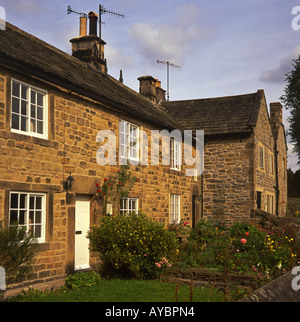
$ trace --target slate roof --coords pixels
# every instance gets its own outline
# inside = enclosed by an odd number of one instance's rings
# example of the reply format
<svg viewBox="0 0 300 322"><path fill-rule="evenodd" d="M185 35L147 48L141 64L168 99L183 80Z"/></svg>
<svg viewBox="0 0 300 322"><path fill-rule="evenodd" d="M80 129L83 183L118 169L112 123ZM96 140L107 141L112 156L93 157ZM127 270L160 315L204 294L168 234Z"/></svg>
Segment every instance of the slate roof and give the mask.
<svg viewBox="0 0 300 322"><path fill-rule="evenodd" d="M33 75L98 101L112 108L134 116L140 119L160 126L166 129L172 128L183 130L182 126L175 121L163 108L154 104L149 100L121 83L107 74L102 73L89 65L20 29L9 23L6 23L6 30L0 31L0 64L8 66L20 71Z"/></svg>
<svg viewBox="0 0 300 322"><path fill-rule="evenodd" d="M261 102L265 98L263 90L259 90L255 93L233 96L192 100L163 102L163 105L168 112L172 116L188 130L204 130L206 135L220 135L238 133L247 133L251 132L256 123Z"/></svg>

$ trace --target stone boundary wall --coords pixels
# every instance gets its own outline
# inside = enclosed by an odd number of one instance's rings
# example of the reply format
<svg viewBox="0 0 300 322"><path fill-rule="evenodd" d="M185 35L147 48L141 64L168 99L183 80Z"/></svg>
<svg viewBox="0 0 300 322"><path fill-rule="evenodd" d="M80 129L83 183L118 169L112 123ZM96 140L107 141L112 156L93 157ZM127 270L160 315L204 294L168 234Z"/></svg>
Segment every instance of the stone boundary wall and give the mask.
<svg viewBox="0 0 300 322"><path fill-rule="evenodd" d="M253 219L254 219L256 223L261 224L268 229L272 230L273 229L279 226L285 226L295 230L295 232L298 238L300 238L300 218L279 217L268 213L262 210L258 209L253 211Z"/></svg>
<svg viewBox="0 0 300 322"><path fill-rule="evenodd" d="M181 284L190 284L193 276L193 285L195 286L216 287L220 287L224 286L224 274L220 272L214 271L204 268L194 268L182 269L172 268L168 273L168 277ZM234 284L237 288L246 289L251 289L253 290L257 288L255 279L253 276L247 275L229 274L227 283L230 285Z"/></svg>

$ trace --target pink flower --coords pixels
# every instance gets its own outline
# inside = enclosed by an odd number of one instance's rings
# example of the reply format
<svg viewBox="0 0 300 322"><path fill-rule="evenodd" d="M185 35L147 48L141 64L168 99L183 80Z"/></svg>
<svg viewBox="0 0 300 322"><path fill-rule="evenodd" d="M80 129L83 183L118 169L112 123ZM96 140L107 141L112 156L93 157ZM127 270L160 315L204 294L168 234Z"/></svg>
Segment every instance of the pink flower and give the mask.
<svg viewBox="0 0 300 322"><path fill-rule="evenodd" d="M248 241L246 239L242 238L241 241L242 244L244 244Z"/></svg>

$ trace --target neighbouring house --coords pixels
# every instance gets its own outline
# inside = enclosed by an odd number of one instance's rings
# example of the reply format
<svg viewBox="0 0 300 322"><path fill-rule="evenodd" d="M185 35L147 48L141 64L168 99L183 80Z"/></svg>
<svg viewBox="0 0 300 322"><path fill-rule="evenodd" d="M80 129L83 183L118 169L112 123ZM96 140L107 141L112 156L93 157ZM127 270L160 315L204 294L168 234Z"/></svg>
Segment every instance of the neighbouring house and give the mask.
<svg viewBox="0 0 300 322"><path fill-rule="evenodd" d="M256 93L235 96L184 101L164 102L163 105L168 113L186 129L194 130L199 128L205 130L204 166L204 170L202 178L203 184L202 188L203 200L202 216L213 219L219 216L224 220L233 220L250 218L253 209L262 209L272 214L284 217L287 200L287 146L284 127L282 123L282 107L280 103L270 103L270 115L269 117L264 91L259 89Z"/></svg>
<svg viewBox="0 0 300 322"><path fill-rule="evenodd" d="M90 225L96 224L103 211L96 197L96 183L116 174L120 167L121 160L130 163L130 170L139 180L133 187L129 195L110 205L110 212L133 212L142 210L154 219L167 224L175 221L186 220L194 227L202 217L232 220L251 217L251 209L260 208L279 215L283 215L282 201L286 201L286 144L281 117L282 109L279 103L271 104L271 117L269 117L263 91L252 94L222 98L174 102L165 102L165 92L161 87L160 81L150 76L140 77L140 94L109 75L104 54L105 42L97 36L97 17L92 11L89 15L90 31L87 35L87 18L80 17L80 36L72 39L72 56L7 23L6 30L0 31L0 226L19 225L33 232L38 240L40 249L34 279L47 279L63 275L68 271L86 269L94 263L89 253L87 234ZM185 142L170 134L167 146L163 146L164 136L157 140L159 149L154 153L151 140L153 131L182 134L186 130L205 130L204 173L195 171L188 177L185 171L196 169L182 162ZM100 165L96 156L105 144L98 136L103 130L115 134L115 164ZM194 134L190 148L195 156L198 139ZM163 162L164 155L169 155L169 165ZM67 179L73 179L72 185L66 186ZM142 149L144 162L140 162ZM153 163L153 154L158 159Z"/></svg>

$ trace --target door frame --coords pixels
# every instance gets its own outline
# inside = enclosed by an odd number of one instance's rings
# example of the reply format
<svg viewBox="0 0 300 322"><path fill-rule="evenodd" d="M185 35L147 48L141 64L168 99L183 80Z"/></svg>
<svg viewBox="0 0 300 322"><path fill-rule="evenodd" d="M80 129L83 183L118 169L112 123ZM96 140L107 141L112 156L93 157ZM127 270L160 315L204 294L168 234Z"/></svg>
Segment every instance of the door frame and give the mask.
<svg viewBox="0 0 300 322"><path fill-rule="evenodd" d="M78 250L79 252L78 245L78 238L75 237L79 236L86 235L90 227L90 219L91 199L89 195L76 195L75 198L75 213L74 246L74 270L76 271L90 268L90 258L89 243L87 243L87 248L86 248L84 257L86 257L87 261L87 263L81 264L78 265L78 258L77 256L79 255ZM85 219L85 223L83 227L81 230L82 226L77 226L79 225L78 218L78 206L77 202L81 202L80 201L86 202L88 215ZM86 232L82 230L85 230L84 226L86 226L87 230Z"/></svg>

